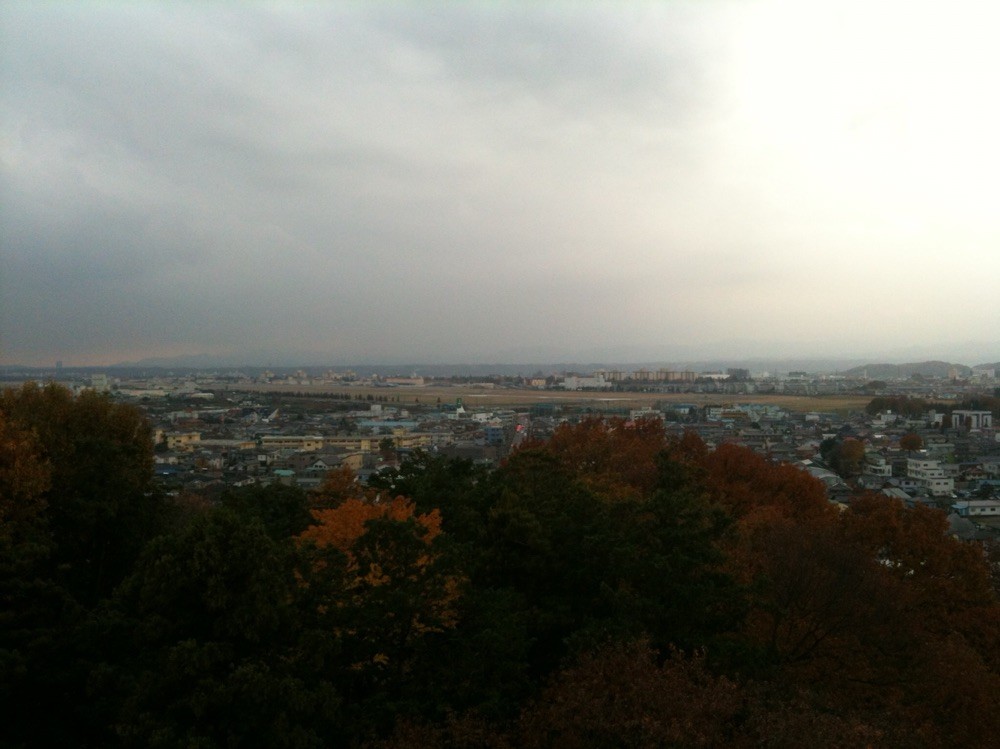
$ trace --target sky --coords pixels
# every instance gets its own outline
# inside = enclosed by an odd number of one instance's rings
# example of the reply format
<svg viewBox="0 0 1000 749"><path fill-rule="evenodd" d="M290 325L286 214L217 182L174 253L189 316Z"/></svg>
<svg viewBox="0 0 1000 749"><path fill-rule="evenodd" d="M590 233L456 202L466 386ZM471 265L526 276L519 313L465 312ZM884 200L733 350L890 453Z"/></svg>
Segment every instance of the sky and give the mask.
<svg viewBox="0 0 1000 749"><path fill-rule="evenodd" d="M311 363L389 362L676 361L698 357L831 356L893 360L940 357L973 364L1000 360L1000 44L1000 8L983 2L779 1L615 3L175 3L47 2L10 0L0 5L0 363L94 365L196 354Z"/></svg>

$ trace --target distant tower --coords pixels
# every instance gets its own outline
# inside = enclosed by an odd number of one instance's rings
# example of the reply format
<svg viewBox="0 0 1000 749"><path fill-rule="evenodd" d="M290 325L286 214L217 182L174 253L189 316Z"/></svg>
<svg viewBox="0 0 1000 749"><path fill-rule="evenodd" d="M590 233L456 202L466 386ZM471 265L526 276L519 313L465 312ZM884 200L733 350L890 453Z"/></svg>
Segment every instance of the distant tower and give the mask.
<svg viewBox="0 0 1000 749"><path fill-rule="evenodd" d="M61 379L63 368L63 360L56 360L56 373L57 379Z"/></svg>

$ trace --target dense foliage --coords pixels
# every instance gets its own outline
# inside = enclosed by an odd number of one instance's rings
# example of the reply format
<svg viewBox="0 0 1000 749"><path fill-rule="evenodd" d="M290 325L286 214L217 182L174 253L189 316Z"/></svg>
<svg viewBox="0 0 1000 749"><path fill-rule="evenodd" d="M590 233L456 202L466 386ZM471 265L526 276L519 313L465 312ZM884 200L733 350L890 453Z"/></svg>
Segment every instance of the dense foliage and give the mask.
<svg viewBox="0 0 1000 749"><path fill-rule="evenodd" d="M932 403L922 398L900 395L888 395L873 398L866 407L866 413L873 415L883 412L891 412L909 418L921 418L930 408L940 408L942 404L936 402Z"/></svg>
<svg viewBox="0 0 1000 749"><path fill-rule="evenodd" d="M283 485L230 491L213 505L160 495L152 479L149 431L138 413L98 395L27 386L0 399L0 662L7 746L565 747L810 746L986 747L1000 734L1000 603L984 550L949 538L943 515L870 494L840 513L808 474L727 444L711 452L696 436L668 440L658 423L592 420L558 429L550 442L525 445L495 472L423 453L363 488L347 471L334 472L313 496Z"/></svg>

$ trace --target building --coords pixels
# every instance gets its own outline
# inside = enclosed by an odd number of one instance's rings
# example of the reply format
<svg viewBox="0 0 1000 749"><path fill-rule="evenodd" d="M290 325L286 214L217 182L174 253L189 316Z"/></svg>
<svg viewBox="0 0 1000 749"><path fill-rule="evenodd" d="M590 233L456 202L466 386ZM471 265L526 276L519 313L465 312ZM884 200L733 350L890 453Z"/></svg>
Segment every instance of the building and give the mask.
<svg viewBox="0 0 1000 749"><path fill-rule="evenodd" d="M971 517L1000 518L1000 500L967 500L954 503L953 510L962 517Z"/></svg>
<svg viewBox="0 0 1000 749"><path fill-rule="evenodd" d="M600 373L593 377L589 377L569 376L565 377L563 384L564 389L569 390L598 389L604 389L609 387L609 383L605 380L604 375Z"/></svg>
<svg viewBox="0 0 1000 749"><path fill-rule="evenodd" d="M940 466L940 461L933 459L920 457L922 458L908 458L907 463L907 475L918 482L919 486L934 496L948 496L954 491L954 479L946 474L945 470Z"/></svg>
<svg viewBox="0 0 1000 749"><path fill-rule="evenodd" d="M487 424L484 428L485 441L487 445L501 445L504 440L504 429L502 425L498 423L493 424Z"/></svg>
<svg viewBox="0 0 1000 749"><path fill-rule="evenodd" d="M406 386L423 387L425 384L425 378L417 376L408 377L390 376L383 379L386 384L398 386Z"/></svg>
<svg viewBox="0 0 1000 749"><path fill-rule="evenodd" d="M966 426L972 430L988 429L992 427L992 413L989 411L967 410L954 410L951 415L951 422L952 428L962 428Z"/></svg>
<svg viewBox="0 0 1000 749"><path fill-rule="evenodd" d="M201 434L198 432L184 432L182 433L166 433L165 438L168 450L173 451L187 451L191 450L201 442Z"/></svg>
<svg viewBox="0 0 1000 749"><path fill-rule="evenodd" d="M266 435L261 438L261 446L268 449L292 449L308 451L314 451L322 449L325 445L324 437L320 435Z"/></svg>
<svg viewBox="0 0 1000 749"><path fill-rule="evenodd" d="M892 478L892 466L888 459L880 454L873 452L866 452L865 457L865 465L864 472L873 476L883 478Z"/></svg>
<svg viewBox="0 0 1000 749"><path fill-rule="evenodd" d="M110 381L107 374L99 373L94 373L90 379L92 388L99 392L108 392L110 389Z"/></svg>

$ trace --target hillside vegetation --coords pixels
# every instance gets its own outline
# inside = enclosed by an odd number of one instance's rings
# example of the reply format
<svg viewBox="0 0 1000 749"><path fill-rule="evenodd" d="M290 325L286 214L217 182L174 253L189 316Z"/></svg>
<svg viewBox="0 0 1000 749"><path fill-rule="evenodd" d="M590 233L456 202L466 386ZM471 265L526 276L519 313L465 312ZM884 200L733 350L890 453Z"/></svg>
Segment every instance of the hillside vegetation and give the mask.
<svg viewBox="0 0 1000 749"><path fill-rule="evenodd" d="M334 472L314 494L280 486L232 491L216 505L161 494L153 480L149 431L138 412L91 393L76 398L58 387L25 386L0 397L0 658L6 746L267 747L988 747L1000 736L1000 603L987 549L950 539L943 515L875 495L861 496L843 513L826 501L822 484L792 466L772 464L735 445L711 451L696 437L668 440L658 423L595 420L559 428L549 442L526 445L494 472L424 454L362 487L347 471Z"/></svg>

